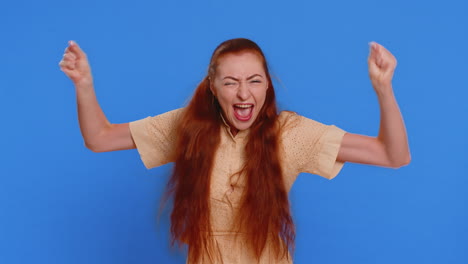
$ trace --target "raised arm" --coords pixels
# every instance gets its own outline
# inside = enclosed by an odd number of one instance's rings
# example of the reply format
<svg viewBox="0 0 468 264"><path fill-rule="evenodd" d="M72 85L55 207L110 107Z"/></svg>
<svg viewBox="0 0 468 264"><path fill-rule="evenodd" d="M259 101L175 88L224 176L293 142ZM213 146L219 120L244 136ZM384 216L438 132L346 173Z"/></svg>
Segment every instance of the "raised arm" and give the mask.
<svg viewBox="0 0 468 264"><path fill-rule="evenodd" d="M62 59L59 64L62 71L71 79L74 84L76 93L78 112L78 117L80 128L86 147L95 152L99 152L119 150L135 148L130 131L128 123L120 124L112 124L108 121L99 104L96 97L93 85L93 80L90 67L85 53L80 48L77 43L70 41L69 45L66 49Z"/></svg>
<svg viewBox="0 0 468 264"><path fill-rule="evenodd" d="M370 52L368 60L369 73L372 84L377 95L380 107L380 127L378 137L372 137L348 133L344 135L337 159L343 162L351 162L382 166L396 168L409 164L411 159L405 126L403 119L393 92L392 83L393 74L397 63L395 57L387 50L382 46L374 42L370 44Z"/></svg>

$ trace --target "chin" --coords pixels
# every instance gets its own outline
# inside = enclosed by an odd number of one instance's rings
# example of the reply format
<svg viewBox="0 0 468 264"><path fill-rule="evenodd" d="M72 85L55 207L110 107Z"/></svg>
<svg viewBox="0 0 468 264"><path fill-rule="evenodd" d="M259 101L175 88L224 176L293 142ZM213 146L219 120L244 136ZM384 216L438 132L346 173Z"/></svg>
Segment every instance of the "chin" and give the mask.
<svg viewBox="0 0 468 264"><path fill-rule="evenodd" d="M235 120L235 124L234 122L233 125L236 129L240 131L245 130L247 130L251 128L255 120L253 116L249 121L240 121L236 119L233 120Z"/></svg>

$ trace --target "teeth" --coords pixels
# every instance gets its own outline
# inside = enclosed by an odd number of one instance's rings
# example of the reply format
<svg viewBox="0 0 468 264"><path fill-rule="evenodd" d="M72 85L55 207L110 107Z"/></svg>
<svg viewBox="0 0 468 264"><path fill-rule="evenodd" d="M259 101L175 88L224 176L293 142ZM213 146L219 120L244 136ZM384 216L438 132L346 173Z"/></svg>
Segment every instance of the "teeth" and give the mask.
<svg viewBox="0 0 468 264"><path fill-rule="evenodd" d="M235 105L235 107L242 108L249 108L254 106L252 105Z"/></svg>

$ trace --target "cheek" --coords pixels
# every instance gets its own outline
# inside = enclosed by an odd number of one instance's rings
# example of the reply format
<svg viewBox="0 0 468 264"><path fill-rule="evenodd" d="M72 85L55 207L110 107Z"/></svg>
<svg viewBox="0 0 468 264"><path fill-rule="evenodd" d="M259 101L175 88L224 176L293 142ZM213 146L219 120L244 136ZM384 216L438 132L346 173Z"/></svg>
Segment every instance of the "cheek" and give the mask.
<svg viewBox="0 0 468 264"><path fill-rule="evenodd" d="M232 96L225 92L218 92L218 97L217 95L218 101L220 105L225 111L229 109L232 103Z"/></svg>
<svg viewBox="0 0 468 264"><path fill-rule="evenodd" d="M257 103L261 104L262 104L262 106L266 99L267 89L267 88L262 88L264 89L259 89L256 93Z"/></svg>

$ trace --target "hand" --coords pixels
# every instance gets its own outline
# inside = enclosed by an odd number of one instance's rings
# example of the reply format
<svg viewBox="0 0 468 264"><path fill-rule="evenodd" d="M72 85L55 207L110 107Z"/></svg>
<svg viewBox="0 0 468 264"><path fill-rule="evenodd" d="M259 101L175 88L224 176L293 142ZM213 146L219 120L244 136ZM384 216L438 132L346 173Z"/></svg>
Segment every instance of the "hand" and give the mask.
<svg viewBox="0 0 468 264"><path fill-rule="evenodd" d="M370 44L370 53L368 58L368 62L369 72L370 79L374 88L378 92L382 89L391 89L391 84L395 68L396 68L397 62L396 58L386 49L381 45L372 41Z"/></svg>
<svg viewBox="0 0 468 264"><path fill-rule="evenodd" d="M86 54L81 50L77 43L73 41L69 41L69 46L65 50L63 57L59 64L61 70L72 80L75 85L80 84L92 84L92 79L91 70L88 62Z"/></svg>

